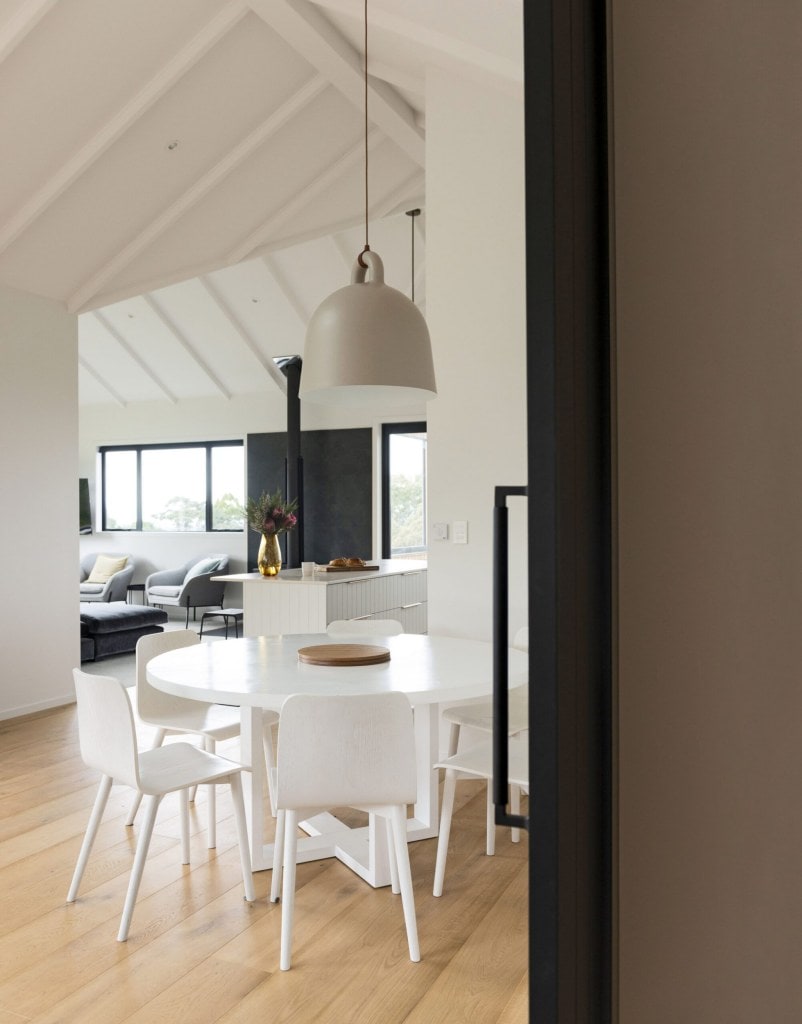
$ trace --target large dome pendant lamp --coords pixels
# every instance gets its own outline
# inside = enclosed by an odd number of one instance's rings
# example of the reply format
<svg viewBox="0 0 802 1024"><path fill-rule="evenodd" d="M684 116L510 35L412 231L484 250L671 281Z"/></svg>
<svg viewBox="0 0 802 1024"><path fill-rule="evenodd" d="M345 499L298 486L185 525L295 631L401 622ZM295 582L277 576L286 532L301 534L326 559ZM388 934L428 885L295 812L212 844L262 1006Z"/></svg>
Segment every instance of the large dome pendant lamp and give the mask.
<svg viewBox="0 0 802 1024"><path fill-rule="evenodd" d="M367 4L365 0L364 34L365 38L364 85L365 147L365 246L354 263L350 284L327 297L313 313L306 334L299 395L305 401L344 405L378 403L387 406L411 405L437 397L430 339L425 319L415 304L401 292L385 284L382 259L368 245L368 127Z"/></svg>

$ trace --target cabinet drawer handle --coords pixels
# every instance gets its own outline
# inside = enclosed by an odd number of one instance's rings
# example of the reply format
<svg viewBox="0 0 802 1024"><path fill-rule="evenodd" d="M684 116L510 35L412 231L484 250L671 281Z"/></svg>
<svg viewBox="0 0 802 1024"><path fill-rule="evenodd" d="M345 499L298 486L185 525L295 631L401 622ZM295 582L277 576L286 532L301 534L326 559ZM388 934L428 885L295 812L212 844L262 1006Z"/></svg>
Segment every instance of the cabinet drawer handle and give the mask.
<svg viewBox="0 0 802 1024"><path fill-rule="evenodd" d="M409 604L405 604L401 606L401 609L404 610L412 608L421 606L423 602L416 602Z"/></svg>

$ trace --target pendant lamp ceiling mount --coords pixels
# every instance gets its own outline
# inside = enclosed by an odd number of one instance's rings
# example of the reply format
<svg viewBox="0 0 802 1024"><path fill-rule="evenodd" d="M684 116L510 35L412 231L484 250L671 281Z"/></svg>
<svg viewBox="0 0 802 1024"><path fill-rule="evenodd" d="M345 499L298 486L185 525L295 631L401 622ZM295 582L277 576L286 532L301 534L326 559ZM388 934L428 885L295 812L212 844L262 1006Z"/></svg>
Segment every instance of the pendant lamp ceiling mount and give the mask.
<svg viewBox="0 0 802 1024"><path fill-rule="evenodd" d="M369 246L368 43L367 0L364 1L364 188L365 242L354 263L350 284L333 293L318 306L308 324L299 397L309 401L346 405L380 402L385 405L409 405L437 397L430 339L426 322L416 305L401 292L385 284L383 261Z"/></svg>

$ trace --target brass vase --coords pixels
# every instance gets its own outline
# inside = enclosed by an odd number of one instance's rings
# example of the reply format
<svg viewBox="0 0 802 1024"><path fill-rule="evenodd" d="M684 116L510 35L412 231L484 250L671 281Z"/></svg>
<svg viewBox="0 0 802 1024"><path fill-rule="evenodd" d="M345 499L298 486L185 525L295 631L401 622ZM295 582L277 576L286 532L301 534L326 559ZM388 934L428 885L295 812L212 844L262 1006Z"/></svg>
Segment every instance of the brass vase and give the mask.
<svg viewBox="0 0 802 1024"><path fill-rule="evenodd" d="M260 573L264 576L270 577L277 576L282 566L282 555L277 533L271 534L262 534L258 554L257 564Z"/></svg>

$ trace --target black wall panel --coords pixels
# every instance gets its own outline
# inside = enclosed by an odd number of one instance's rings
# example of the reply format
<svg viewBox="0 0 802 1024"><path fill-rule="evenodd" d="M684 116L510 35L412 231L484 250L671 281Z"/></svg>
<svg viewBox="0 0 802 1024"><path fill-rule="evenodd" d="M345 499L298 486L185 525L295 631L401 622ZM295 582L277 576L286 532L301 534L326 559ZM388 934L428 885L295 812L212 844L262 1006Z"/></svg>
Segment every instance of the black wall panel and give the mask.
<svg viewBox="0 0 802 1024"><path fill-rule="evenodd" d="M301 431L302 482L301 503L302 539L302 559L324 563L335 557L372 557L372 518L373 496L372 463L372 431L368 428L337 430ZM285 494L286 432L247 435L247 495L256 497L264 491L280 490ZM255 569L260 535L249 530L248 549L248 569Z"/></svg>

